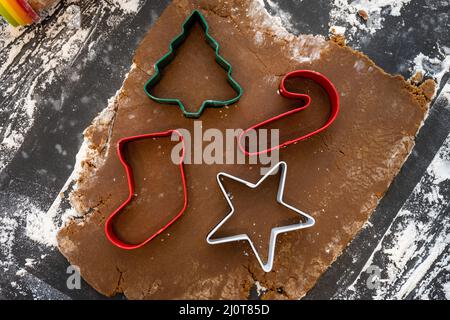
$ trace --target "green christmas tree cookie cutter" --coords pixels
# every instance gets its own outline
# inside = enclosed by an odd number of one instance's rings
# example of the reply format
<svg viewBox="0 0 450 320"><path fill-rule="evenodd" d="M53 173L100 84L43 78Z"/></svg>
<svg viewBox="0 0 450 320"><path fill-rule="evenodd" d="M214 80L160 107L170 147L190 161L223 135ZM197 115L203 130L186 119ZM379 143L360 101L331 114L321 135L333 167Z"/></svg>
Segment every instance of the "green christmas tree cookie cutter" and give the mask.
<svg viewBox="0 0 450 320"><path fill-rule="evenodd" d="M169 51L154 64L155 73L147 82L144 87L146 94L153 100L159 103L166 104L174 104L179 106L185 117L194 118L199 118L206 107L221 107L233 104L239 100L243 93L243 89L231 75L232 71L232 65L219 54L219 44L209 33L209 27L206 20L199 10L194 10L190 16L185 21L182 26L182 32L172 40L169 46ZM203 101L199 109L195 112L191 112L187 111L181 100L174 98L164 98L158 97L152 94L151 91L161 79L162 71L173 59L176 51L185 41L190 30L195 24L197 22L199 22L203 29L206 37L206 42L215 50L215 60L227 73L227 80L231 87L236 92L236 96L228 100L207 100Z"/></svg>

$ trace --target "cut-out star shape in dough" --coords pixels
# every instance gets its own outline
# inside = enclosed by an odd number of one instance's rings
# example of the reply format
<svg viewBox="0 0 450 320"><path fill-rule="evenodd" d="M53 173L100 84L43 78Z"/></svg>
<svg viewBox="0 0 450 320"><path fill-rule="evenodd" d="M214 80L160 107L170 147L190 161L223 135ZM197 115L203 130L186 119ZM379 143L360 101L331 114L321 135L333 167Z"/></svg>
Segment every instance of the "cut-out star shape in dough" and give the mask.
<svg viewBox="0 0 450 320"><path fill-rule="evenodd" d="M286 162L282 161L273 166L257 183L252 183L223 172L219 172L217 175L217 181L229 205L231 210L224 219L215 226L207 236L207 242L210 244L217 244L244 240L248 241L260 265L265 272L269 272L272 270L273 266L275 251L276 239L279 234L310 227L315 224L314 218L302 211L284 202L283 197L287 171L287 166ZM214 235L231 217L234 214L235 210L229 195L225 189L221 180L222 177L226 177L230 179L243 184L250 188L255 189L271 175L276 172L280 167L281 171L279 185L276 199L278 203L297 213L307 221L303 222L284 226L275 227L271 229L269 244L268 257L266 262L264 263L256 248L256 246L247 234L241 234L217 238L213 238Z"/></svg>

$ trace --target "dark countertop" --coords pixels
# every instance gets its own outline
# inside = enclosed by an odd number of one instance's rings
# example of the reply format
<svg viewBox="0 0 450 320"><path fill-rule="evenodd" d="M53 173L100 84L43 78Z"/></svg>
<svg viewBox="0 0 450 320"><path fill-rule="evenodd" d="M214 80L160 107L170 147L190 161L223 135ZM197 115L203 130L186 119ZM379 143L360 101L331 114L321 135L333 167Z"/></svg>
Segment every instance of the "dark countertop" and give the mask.
<svg viewBox="0 0 450 320"><path fill-rule="evenodd" d="M0 145L0 230L10 236L0 251L0 299L88 298L99 299L104 298L83 281L79 290L69 290L66 284L68 263L55 248L32 240L25 233L28 217L38 212L46 219L58 219L46 213L73 171L74 160L82 141L82 132L90 123L97 113L106 107L108 99L119 89L130 66L134 50L145 33L165 7L169 1L142 1L140 10L127 13L108 3L87 0L76 4L62 4L41 24L30 28L13 37L1 33L12 33L8 27L0 30L0 142L4 140L15 129L19 138L11 139L16 143ZM369 222L307 295L305 299L356 298L444 298L448 298L450 237L448 228L450 212L450 179L438 179L434 164L450 159L450 140L446 139L450 131L449 86L439 95L449 77L448 69L444 71L437 97L432 105L430 113L419 134L413 151L374 213ZM389 73L397 73L409 78L412 74L413 61L421 53L428 58L423 65L431 76L439 74L439 60L443 60L446 48L450 48L450 3L443 1L413 0L404 5L399 17L383 11L382 27L372 34L363 30L352 32L349 45L365 53ZM291 13L289 29L295 33L310 33L328 36L330 19L340 25L346 24L330 14L334 7L330 1L264 1L270 14ZM392 247L401 253L408 252L405 248L397 248L399 243L412 243L401 238L411 224L421 225L421 229L416 230L421 241L413 243L415 251L403 259L392 258ZM373 272L372 264L379 268L382 280L377 288L367 285L367 279ZM67 10L72 10L76 16L77 8L81 8L81 33L71 19L67 20ZM439 193L436 201L431 201L427 194L433 191ZM72 48L65 47L67 37L71 37ZM48 68L53 61L58 68ZM27 259L35 259L25 266ZM53 60L59 53L62 58ZM26 111L35 110L31 116Z"/></svg>

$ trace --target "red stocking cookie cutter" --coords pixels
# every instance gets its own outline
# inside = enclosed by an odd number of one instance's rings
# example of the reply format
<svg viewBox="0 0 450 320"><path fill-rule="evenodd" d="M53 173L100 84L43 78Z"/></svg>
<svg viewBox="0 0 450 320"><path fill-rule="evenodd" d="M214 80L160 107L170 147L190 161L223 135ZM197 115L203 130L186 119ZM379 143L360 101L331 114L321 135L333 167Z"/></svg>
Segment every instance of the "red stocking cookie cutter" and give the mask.
<svg viewBox="0 0 450 320"><path fill-rule="evenodd" d="M332 124L338 115L340 106L339 95L335 87L329 79L320 73L312 70L297 70L288 73L282 78L279 89L281 95L289 99L299 100L303 102L302 106L278 115L256 124L241 132L238 138L238 146L243 153L248 156L255 156L273 151L308 138L325 130ZM306 94L301 94L288 91L285 87L285 81L292 78L303 78L312 80L321 86L326 92L329 98L331 107L331 111L328 119L322 127L314 131L291 140L286 141L278 145L264 150L253 152L248 152L242 144L242 138L248 131L256 129L285 117L299 112L307 108L311 102L311 97Z"/></svg>
<svg viewBox="0 0 450 320"><path fill-rule="evenodd" d="M177 220L179 219L186 209L188 201L187 192L186 181L183 164L185 153L185 148L184 139L181 133L176 130L166 130L168 131L147 134L132 136L120 139L117 145L117 151L120 161L125 169L128 183L129 194L127 199L112 213L108 217L105 224L105 234L110 242L120 248L130 250L140 248L152 240L161 233L165 231L169 227ZM113 228L113 220L121 211L126 206L131 202L135 195L134 191L134 181L131 167L127 163L123 154L123 148L126 143L133 141L150 138L165 137L170 136L173 134L177 134L182 144L182 150L179 164L182 182L184 198L184 203L182 208L175 217L171 219L168 223L141 243L135 244L126 243L117 236Z"/></svg>

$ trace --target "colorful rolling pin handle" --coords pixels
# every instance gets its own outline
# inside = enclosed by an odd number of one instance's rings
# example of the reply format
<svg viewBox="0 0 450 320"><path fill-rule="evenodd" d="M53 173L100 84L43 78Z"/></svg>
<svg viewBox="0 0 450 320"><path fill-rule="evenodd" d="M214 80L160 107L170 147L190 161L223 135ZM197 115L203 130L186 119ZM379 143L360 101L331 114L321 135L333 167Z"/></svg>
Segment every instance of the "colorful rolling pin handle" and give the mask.
<svg viewBox="0 0 450 320"><path fill-rule="evenodd" d="M18 26L25 26L41 20L39 16L28 2L27 0L0 0L0 15L11 25L15 27Z"/></svg>

